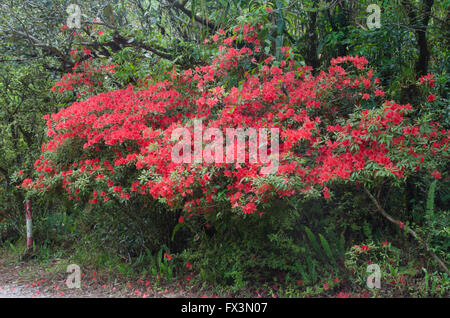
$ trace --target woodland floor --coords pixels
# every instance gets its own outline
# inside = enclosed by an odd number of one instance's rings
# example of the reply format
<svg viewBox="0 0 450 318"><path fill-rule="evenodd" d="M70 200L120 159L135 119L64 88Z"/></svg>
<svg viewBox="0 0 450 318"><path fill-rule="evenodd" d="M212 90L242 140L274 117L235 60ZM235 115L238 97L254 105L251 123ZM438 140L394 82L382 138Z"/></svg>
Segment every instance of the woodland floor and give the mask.
<svg viewBox="0 0 450 318"><path fill-rule="evenodd" d="M65 283L69 274L64 272L57 259L43 267L37 264L30 262L13 262L0 256L0 298L130 298L167 298L202 297L191 290L182 290L176 286L168 286L164 289L152 286L149 282L114 282L104 283L103 278L86 274L81 280L81 288L68 288Z"/></svg>

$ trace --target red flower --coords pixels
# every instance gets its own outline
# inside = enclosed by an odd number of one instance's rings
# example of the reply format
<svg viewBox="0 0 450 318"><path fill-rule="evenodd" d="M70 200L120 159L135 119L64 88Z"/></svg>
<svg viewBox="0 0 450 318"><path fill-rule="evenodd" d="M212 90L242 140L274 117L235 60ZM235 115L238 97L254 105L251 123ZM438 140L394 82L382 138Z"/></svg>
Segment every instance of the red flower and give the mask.
<svg viewBox="0 0 450 318"><path fill-rule="evenodd" d="M361 245L360 250L363 251L370 251L370 248L369 247L365 245Z"/></svg>
<svg viewBox="0 0 450 318"><path fill-rule="evenodd" d="M337 295L337 298L349 298L351 295L351 293L347 292L340 291Z"/></svg>
<svg viewBox="0 0 450 318"><path fill-rule="evenodd" d="M442 178L441 173L439 171L435 170L431 173L434 178L439 180L440 179Z"/></svg>
<svg viewBox="0 0 450 318"><path fill-rule="evenodd" d="M184 220L183 216L180 216L178 222L180 223L184 223L185 220Z"/></svg>
<svg viewBox="0 0 450 318"><path fill-rule="evenodd" d="M256 206L253 202L249 202L249 203L245 205L242 209L245 214L251 214L256 210Z"/></svg>
<svg viewBox="0 0 450 318"><path fill-rule="evenodd" d="M375 93L375 96L383 97L385 96L385 92L381 90L377 89L376 89L374 93Z"/></svg>
<svg viewBox="0 0 450 318"><path fill-rule="evenodd" d="M324 187L323 190L323 194L325 199L331 198L330 197L329 189L326 187Z"/></svg>
<svg viewBox="0 0 450 318"><path fill-rule="evenodd" d="M427 100L431 102L436 100L436 96L432 94L430 94L427 99Z"/></svg>

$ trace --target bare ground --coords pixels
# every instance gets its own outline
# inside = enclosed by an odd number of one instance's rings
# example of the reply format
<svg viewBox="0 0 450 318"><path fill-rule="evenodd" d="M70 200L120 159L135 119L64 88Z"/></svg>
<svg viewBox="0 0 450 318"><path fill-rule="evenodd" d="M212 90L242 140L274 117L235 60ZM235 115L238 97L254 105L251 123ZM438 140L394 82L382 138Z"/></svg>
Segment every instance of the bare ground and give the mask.
<svg viewBox="0 0 450 318"><path fill-rule="evenodd" d="M112 298L152 298L199 297L190 291L183 290L180 286L174 285L164 289L153 284L154 282L147 281L129 282L110 282L104 283L105 281L102 277L98 277L96 273L82 273L81 288L67 288L66 281L69 274L64 271L63 266L56 260L44 267L38 265L31 262L13 262L0 256L0 298Z"/></svg>

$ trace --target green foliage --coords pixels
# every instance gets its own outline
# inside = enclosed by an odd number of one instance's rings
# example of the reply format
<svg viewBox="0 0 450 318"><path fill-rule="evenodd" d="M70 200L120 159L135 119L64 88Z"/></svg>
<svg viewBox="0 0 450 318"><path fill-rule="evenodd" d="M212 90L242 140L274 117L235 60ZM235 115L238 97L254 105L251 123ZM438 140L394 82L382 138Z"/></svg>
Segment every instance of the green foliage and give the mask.
<svg viewBox="0 0 450 318"><path fill-rule="evenodd" d="M450 287L447 274L435 272L431 274L415 260L411 260L407 261L407 256L411 251L407 252L387 242L379 243L375 243L372 241L368 241L363 244L356 245L349 249L346 254L345 266L351 271L351 279L362 287L366 287L367 278L371 274L366 271L369 264L374 264L378 265L380 269L381 287L380 291L386 293L392 293L395 295L408 295L422 297L442 297L448 293Z"/></svg>
<svg viewBox="0 0 450 318"><path fill-rule="evenodd" d="M308 227L305 226L305 231L312 246L315 250L317 254L317 256L318 254L323 261L324 259L324 257L321 249L315 236Z"/></svg>
<svg viewBox="0 0 450 318"><path fill-rule="evenodd" d="M332 263L335 267L336 265L336 260L333 254L327 241L323 236L323 235L319 233L319 236L321 243L326 255L327 255L329 260L331 260Z"/></svg>
<svg viewBox="0 0 450 318"><path fill-rule="evenodd" d="M436 213L435 209L436 189L439 182L435 179L430 185L426 202L425 219L425 224L422 229L427 237L433 251L439 255L442 259L447 260L450 252L450 244L449 240L450 234L449 226L450 218L450 210L439 211Z"/></svg>
<svg viewBox="0 0 450 318"><path fill-rule="evenodd" d="M431 220L433 218L434 214L434 208L435 192L436 188L437 180L436 180L431 183L428 194L426 205L426 215L427 219Z"/></svg>
<svg viewBox="0 0 450 318"><path fill-rule="evenodd" d="M45 124L42 120L42 116L48 112L54 111L58 108L62 101L59 97L51 95L50 89L53 84L52 74L41 66L19 65L11 65L0 62L0 129L2 133L0 139L0 221L6 222L8 229L5 233L11 238L23 233L24 211L23 202L25 198L23 192L17 188L23 177L28 176L31 172L45 134ZM35 212L39 212L42 206L34 206Z"/></svg>

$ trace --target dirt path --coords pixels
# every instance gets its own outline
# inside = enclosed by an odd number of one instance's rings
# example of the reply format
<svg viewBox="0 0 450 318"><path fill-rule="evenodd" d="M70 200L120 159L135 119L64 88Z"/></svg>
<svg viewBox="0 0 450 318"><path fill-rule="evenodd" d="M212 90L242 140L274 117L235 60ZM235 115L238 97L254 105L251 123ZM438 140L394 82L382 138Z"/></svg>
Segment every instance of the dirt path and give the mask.
<svg viewBox="0 0 450 318"><path fill-rule="evenodd" d="M154 298L197 297L191 293L183 290L181 287L173 286L164 289L161 287L156 287L150 281L126 282L109 282L103 277L97 277L96 273L89 273L82 274L81 284L81 288L67 288L66 283L68 274L61 268L57 268L58 264L50 264L44 268L32 263L8 263L0 258L0 298L112 298Z"/></svg>
<svg viewBox="0 0 450 318"><path fill-rule="evenodd" d="M53 277L47 273L40 275L39 270L32 265L30 266L23 264L13 266L1 264L0 269L0 298L55 298L74 297L78 298L83 297L95 298L118 297L120 293L112 293L108 287L102 288L96 284L85 285L84 288L76 289L68 289L64 280L60 275Z"/></svg>
<svg viewBox="0 0 450 318"><path fill-rule="evenodd" d="M32 290L27 290L21 286L13 284L8 285L0 286L0 298L30 298L35 297L35 295ZM44 298L44 295L39 296Z"/></svg>

